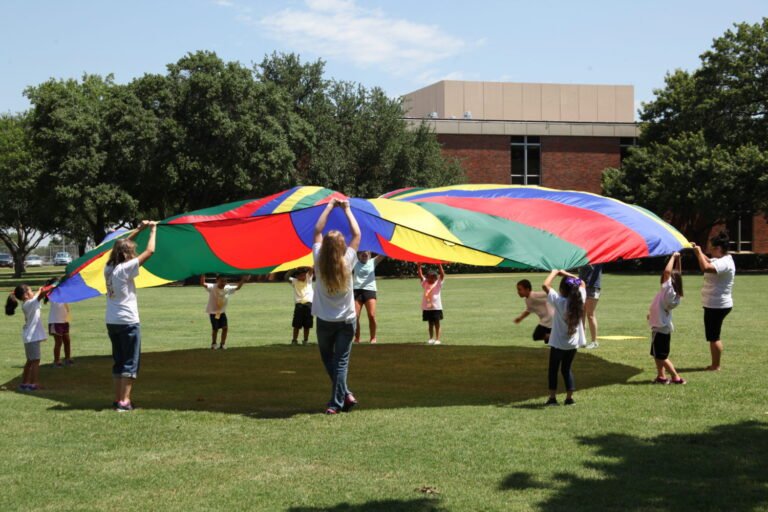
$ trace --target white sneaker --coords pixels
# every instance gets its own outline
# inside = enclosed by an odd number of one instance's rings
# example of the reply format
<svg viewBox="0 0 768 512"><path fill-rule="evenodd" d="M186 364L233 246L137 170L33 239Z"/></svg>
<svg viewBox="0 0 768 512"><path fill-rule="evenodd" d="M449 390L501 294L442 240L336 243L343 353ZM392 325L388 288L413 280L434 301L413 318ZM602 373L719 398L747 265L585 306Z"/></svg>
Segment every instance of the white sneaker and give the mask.
<svg viewBox="0 0 768 512"><path fill-rule="evenodd" d="M439 340L434 340L434 343L432 344L436 345L440 345L441 343L441 341Z"/></svg>
<svg viewBox="0 0 768 512"><path fill-rule="evenodd" d="M218 346L219 350L226 350L227 348L228 347L224 344L222 344Z"/></svg>
<svg viewBox="0 0 768 512"><path fill-rule="evenodd" d="M214 343L210 346L211 350L215 350L217 349L217 345Z"/></svg>
<svg viewBox="0 0 768 512"><path fill-rule="evenodd" d="M599 347L599 346L598 342L594 341L586 345L586 349L595 349Z"/></svg>
<svg viewBox="0 0 768 512"><path fill-rule="evenodd" d="M435 340L433 339L429 339L427 342L427 344L431 345L435 344Z"/></svg>

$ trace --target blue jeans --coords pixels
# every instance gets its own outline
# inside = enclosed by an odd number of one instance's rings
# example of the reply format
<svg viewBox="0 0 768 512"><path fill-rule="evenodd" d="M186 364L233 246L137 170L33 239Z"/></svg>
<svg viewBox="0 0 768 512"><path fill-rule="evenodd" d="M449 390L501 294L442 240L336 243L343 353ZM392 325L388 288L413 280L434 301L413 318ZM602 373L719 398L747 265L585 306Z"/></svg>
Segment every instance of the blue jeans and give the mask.
<svg viewBox="0 0 768 512"><path fill-rule="evenodd" d="M140 330L140 324L107 324L107 329L112 345L112 351L114 363L112 372L114 377L130 378L135 379L138 373L140 364L141 339Z"/></svg>
<svg viewBox="0 0 768 512"><path fill-rule="evenodd" d="M345 397L349 392L347 385L347 376L352 343L355 331L355 324L343 322L328 322L318 318L316 332L321 358L332 383L331 396L328 407L341 409L344 404Z"/></svg>

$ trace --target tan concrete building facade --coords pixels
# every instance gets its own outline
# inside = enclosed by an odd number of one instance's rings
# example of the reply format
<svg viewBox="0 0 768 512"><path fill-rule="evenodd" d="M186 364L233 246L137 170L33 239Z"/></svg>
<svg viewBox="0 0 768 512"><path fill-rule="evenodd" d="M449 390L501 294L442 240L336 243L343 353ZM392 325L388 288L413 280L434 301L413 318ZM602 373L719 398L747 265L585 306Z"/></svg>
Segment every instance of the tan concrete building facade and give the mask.
<svg viewBox="0 0 768 512"><path fill-rule="evenodd" d="M442 81L404 95L405 117L414 125L426 123L435 131L445 154L455 157L462 163L470 183L524 184L601 193L601 175L607 167L619 167L629 147L636 143L640 128L634 120L634 87L630 85L609 85ZM743 244L739 249L768 252L768 236L764 241L760 233L753 233L751 226L765 223L762 216L744 224L750 228L742 233Z"/></svg>

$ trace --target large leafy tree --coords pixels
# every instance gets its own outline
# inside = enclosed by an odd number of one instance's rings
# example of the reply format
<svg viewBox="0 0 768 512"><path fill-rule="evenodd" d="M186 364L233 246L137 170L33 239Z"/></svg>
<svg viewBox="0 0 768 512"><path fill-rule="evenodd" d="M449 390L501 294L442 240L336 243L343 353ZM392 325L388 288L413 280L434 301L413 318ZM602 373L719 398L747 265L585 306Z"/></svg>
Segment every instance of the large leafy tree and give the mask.
<svg viewBox="0 0 768 512"><path fill-rule="evenodd" d="M663 213L691 239L703 242L712 226L731 219L768 211L768 88L768 17L756 24L739 24L714 41L711 48L700 56L702 67L692 72L678 70L666 76L664 89L656 90L654 100L643 105L640 116L643 121L639 147L632 150L620 169L607 169L603 176L603 189L606 194L642 205Z"/></svg>
<svg viewBox="0 0 768 512"><path fill-rule="evenodd" d="M0 205L0 240L4 243L14 260L14 277L20 277L24 269L24 260L28 254L36 248L44 238L46 229L51 228L50 215L52 208L49 194L39 185L44 166L31 142L27 115L0 115Z"/></svg>
<svg viewBox="0 0 768 512"><path fill-rule="evenodd" d="M127 178L119 174L122 167L120 142L112 139L118 134L108 122L108 113L124 107L120 99L122 86L115 85L111 76L86 75L80 80L50 80L37 86L27 88L25 92L31 103L30 120L34 142L45 161L45 172L41 174L40 184L55 197L56 208L48 213L56 219L62 233L78 241L82 247L88 238L99 242L111 226L118 225L134 217L138 202L121 185Z"/></svg>

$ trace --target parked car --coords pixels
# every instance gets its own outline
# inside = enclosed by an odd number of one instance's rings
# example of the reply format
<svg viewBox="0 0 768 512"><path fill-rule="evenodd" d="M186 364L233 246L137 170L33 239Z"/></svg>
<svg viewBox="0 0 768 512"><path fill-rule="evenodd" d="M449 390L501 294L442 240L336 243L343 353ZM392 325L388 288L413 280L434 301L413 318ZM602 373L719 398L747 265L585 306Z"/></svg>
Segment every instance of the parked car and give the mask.
<svg viewBox="0 0 768 512"><path fill-rule="evenodd" d="M12 256L9 254L2 253L4 254L0 254L0 267L4 267L13 268L14 266L14 262Z"/></svg>
<svg viewBox="0 0 768 512"><path fill-rule="evenodd" d="M24 262L25 267L43 267L43 260L41 256L37 255L28 255Z"/></svg>
<svg viewBox="0 0 768 512"><path fill-rule="evenodd" d="M72 262L72 258L68 252L57 252L52 263L56 266L65 266Z"/></svg>

